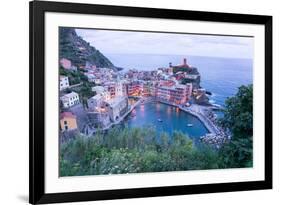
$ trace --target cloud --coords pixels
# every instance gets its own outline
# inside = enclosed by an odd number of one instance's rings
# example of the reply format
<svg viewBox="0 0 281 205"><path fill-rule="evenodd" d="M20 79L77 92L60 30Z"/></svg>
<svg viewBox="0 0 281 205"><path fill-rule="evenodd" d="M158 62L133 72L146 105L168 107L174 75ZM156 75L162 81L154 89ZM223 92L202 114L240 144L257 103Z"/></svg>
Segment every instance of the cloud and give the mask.
<svg viewBox="0 0 281 205"><path fill-rule="evenodd" d="M143 32L121 31L106 30L86 29L75 29L78 35L105 54L154 54L177 55L185 55L212 56L219 57L242 58L253 58L253 53L254 39L250 37L217 36L213 35L203 35L185 34L163 33Z"/></svg>

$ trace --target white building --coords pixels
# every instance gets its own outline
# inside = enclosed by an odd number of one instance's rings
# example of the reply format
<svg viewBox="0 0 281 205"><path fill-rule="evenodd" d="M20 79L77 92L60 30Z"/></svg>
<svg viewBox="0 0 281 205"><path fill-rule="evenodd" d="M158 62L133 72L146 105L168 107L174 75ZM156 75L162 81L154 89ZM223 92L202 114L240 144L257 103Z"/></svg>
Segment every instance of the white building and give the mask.
<svg viewBox="0 0 281 205"><path fill-rule="evenodd" d="M104 101L104 99L102 95L100 94L98 94L92 97L87 100L88 106L90 109L94 109L98 107L101 107Z"/></svg>
<svg viewBox="0 0 281 205"><path fill-rule="evenodd" d="M92 80L94 81L93 82L96 84L102 84L102 82L100 78L96 78Z"/></svg>
<svg viewBox="0 0 281 205"><path fill-rule="evenodd" d="M93 88L92 86L92 91L97 93L98 94L105 92L107 90L102 86L94 86Z"/></svg>
<svg viewBox="0 0 281 205"><path fill-rule="evenodd" d="M116 82L115 86L116 84L115 89L115 95L116 97L123 96L124 95L123 90L123 83L119 81L120 82Z"/></svg>
<svg viewBox="0 0 281 205"><path fill-rule="evenodd" d="M197 79L197 78L201 76L198 74L185 74L185 78L193 80Z"/></svg>
<svg viewBox="0 0 281 205"><path fill-rule="evenodd" d="M126 113L128 109L128 98L123 96L124 97L117 97L112 99L107 102L110 119L113 121L116 121Z"/></svg>
<svg viewBox="0 0 281 205"><path fill-rule="evenodd" d="M89 82L94 82L96 78L96 76L94 74L90 73L84 73L84 74L88 79Z"/></svg>
<svg viewBox="0 0 281 205"><path fill-rule="evenodd" d="M61 97L60 98L61 101L64 108L68 108L74 105L80 104L79 103L79 95L77 93L73 92L72 92L70 93L69 93Z"/></svg>
<svg viewBox="0 0 281 205"><path fill-rule="evenodd" d="M117 97L121 97L126 95L126 89L125 91L124 86L125 84L121 81L117 81L119 82L106 82L104 85L104 86L109 92L111 96L111 98Z"/></svg>
<svg viewBox="0 0 281 205"><path fill-rule="evenodd" d="M96 94L100 94L102 96L104 101L106 101L110 100L111 96L110 93L105 87L101 86L94 86L96 87L92 87L92 91L98 93Z"/></svg>
<svg viewBox="0 0 281 205"><path fill-rule="evenodd" d="M67 76L60 76L60 91L66 89L68 86L69 88L69 81Z"/></svg>
<svg viewBox="0 0 281 205"><path fill-rule="evenodd" d="M100 88L96 89L91 88L93 89L91 90L95 90L97 93L96 95L88 99L87 104L88 102L88 106L91 110L92 109L103 106L104 103L110 100L111 97L109 92L105 90L101 90ZM103 88L104 87L98 86L95 87L99 87ZM97 90L99 91L96 91Z"/></svg>

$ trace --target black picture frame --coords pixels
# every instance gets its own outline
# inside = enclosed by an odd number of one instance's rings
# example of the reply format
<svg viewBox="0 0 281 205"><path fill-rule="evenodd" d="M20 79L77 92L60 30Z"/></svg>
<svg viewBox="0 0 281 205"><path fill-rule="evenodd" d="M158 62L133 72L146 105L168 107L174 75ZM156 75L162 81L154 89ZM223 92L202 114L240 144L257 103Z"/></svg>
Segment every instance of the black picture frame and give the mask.
<svg viewBox="0 0 281 205"><path fill-rule="evenodd" d="M29 127L30 137L29 150L30 154L29 177L29 203L34 204L99 200L160 196L192 194L251 190L272 189L272 17L270 16L239 14L191 11L132 7L85 4L37 1L34 1L30 3L29 11L30 13L30 52L30 74L29 72L30 82L29 88L30 94L30 100L29 115L30 129ZM265 77L264 75L265 84L265 180L261 181L253 181L229 183L207 184L145 188L98 191L88 191L61 193L45 193L45 162L44 158L45 148L44 144L45 118L45 95L44 65L45 61L44 56L44 42L45 36L44 21L46 12L54 12L84 14L92 14L118 16L145 17L168 19L197 20L202 21L253 24L265 25Z"/></svg>

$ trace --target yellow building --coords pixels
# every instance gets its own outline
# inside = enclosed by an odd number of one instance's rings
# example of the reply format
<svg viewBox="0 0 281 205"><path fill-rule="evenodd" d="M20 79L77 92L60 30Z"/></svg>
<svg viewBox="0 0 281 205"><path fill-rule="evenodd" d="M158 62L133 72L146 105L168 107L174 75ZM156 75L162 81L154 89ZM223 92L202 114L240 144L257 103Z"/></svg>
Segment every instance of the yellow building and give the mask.
<svg viewBox="0 0 281 205"><path fill-rule="evenodd" d="M73 130L77 129L77 125L76 116L74 115L70 112L64 112L60 114L60 127L61 131L64 131Z"/></svg>

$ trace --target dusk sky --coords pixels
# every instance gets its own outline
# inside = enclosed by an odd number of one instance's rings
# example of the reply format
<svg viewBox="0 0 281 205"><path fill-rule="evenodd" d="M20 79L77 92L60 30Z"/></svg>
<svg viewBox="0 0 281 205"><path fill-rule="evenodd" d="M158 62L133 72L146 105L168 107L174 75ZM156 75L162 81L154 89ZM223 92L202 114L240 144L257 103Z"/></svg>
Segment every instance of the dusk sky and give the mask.
<svg viewBox="0 0 281 205"><path fill-rule="evenodd" d="M216 57L239 58L253 58L254 50L254 38L248 37L235 37L225 36L203 35L179 34L158 33L146 32L113 31L106 30L84 29L76 29L77 34L99 50L104 54L149 54L172 55L182 55L205 56Z"/></svg>

